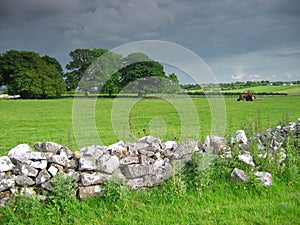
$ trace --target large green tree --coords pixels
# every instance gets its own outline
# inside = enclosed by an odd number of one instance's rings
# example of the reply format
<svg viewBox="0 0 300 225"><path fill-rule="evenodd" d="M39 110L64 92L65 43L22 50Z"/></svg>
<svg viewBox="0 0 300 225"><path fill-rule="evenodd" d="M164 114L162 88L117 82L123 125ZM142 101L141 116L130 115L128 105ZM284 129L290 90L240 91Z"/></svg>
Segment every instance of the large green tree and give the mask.
<svg viewBox="0 0 300 225"><path fill-rule="evenodd" d="M120 77L119 82L121 87L128 91L138 93L138 96L142 96L148 93L152 93L163 92L165 87L166 82L163 81L170 79L165 75L163 66L158 62L151 59L146 55L142 53L132 53L123 59L123 68L119 71ZM125 87L130 86L127 88Z"/></svg>
<svg viewBox="0 0 300 225"><path fill-rule="evenodd" d="M70 71L66 73L65 74L65 80L67 87L68 90L75 90L77 87L79 82L90 65L98 59L99 57L108 52L108 50L99 48L94 48L96 49L77 49L73 51L70 52L69 55L72 60L71 62L66 65L66 69Z"/></svg>
<svg viewBox="0 0 300 225"><path fill-rule="evenodd" d="M55 59L48 56L42 57L36 52L10 50L1 55L0 73L2 78L1 80L1 84L6 86L9 94L15 95L19 94L23 98L46 98L50 96L60 96L65 90L65 85L62 76L62 71L60 71L58 67L59 63Z"/></svg>

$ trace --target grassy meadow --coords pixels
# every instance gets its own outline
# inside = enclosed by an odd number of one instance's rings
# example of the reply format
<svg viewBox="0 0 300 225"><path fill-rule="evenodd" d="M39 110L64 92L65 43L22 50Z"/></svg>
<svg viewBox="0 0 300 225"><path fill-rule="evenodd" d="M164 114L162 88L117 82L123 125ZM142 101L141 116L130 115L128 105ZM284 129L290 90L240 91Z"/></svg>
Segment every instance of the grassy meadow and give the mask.
<svg viewBox="0 0 300 225"><path fill-rule="evenodd" d="M12 148L21 143L28 143L33 147L34 143L40 141L51 141L65 145L74 150L78 150L73 130L72 119L72 109L73 99L69 98L64 99L46 100L0 100L0 154L4 155ZM226 128L226 136L233 135L237 129L244 129L249 132L257 131L261 132L270 127L290 121L294 121L300 116L299 112L300 96L285 97L270 97L260 98L255 102L237 102L235 98L225 98ZM143 128L147 129L147 135L159 136L163 141L181 137L181 123L178 112L171 103L164 99L143 99L134 104L129 114L116 113L117 115L127 117L132 131L132 136L138 138L144 135ZM101 144L108 145L116 142L123 132L123 128L114 130L112 123L113 108L115 99L103 98L97 99L95 108L85 109L91 111L95 110L96 127ZM188 126L192 126L200 123L199 136L201 140L211 133L211 112L207 99L203 98L192 98L192 101L198 114L199 122L191 121L187 125L185 120L183 125ZM157 119L156 124L159 128L159 123L163 123L165 132L159 132L149 128L153 117ZM184 104L187 100L184 98L174 99L177 105ZM89 101L93 102L96 100L92 99ZM191 134L192 137L198 134ZM82 121L85 122L83 117Z"/></svg>
<svg viewBox="0 0 300 225"><path fill-rule="evenodd" d="M292 146L292 139L284 145L289 157L284 164L279 165L272 161L266 161L265 168L273 174L273 185L269 187L262 187L254 178L250 178L250 183L233 182L229 179L233 168L237 167L249 172L251 168L233 159L229 159L225 161L217 160L209 167L203 171L197 170L198 162L195 158L190 167L165 182L162 186L138 191L132 191L123 186L107 182L103 187L106 191L104 196L83 200L78 200L70 195L67 183L60 183L57 190L44 201L33 198L16 197L13 203L4 209L0 208L0 224L156 224L299 224L300 218L300 181L299 177L300 163L298 150ZM0 100L0 154L5 155L12 148L21 143L27 143L33 146L36 141L53 141L67 146L73 150L78 150L73 130L72 119L73 99L69 98L50 100ZM226 137L230 137L239 129L244 129L249 136L255 132L262 132L269 128L295 120L300 117L300 96L280 96L276 97L261 97L255 102L237 102L235 98L225 98L226 114ZM165 141L174 138L181 139L181 127L187 124L181 124L180 116L172 104L165 99L149 99L145 98L135 103L128 116L129 125L132 130L132 139L147 135L157 135ZM123 108L114 108L114 99L100 98L96 100L95 113L95 122L100 141L105 145L112 144L118 140L118 136L124 132L121 128L113 129L111 115L122 116ZM191 98L198 113L200 127L198 136L202 141L211 131L211 114L208 100L204 98ZM176 104L183 105L187 100L179 97ZM198 123L191 121L187 126L193 126ZM147 128L146 134L142 131ZM156 125L152 129L151 124ZM87 108L83 110L93 110Z"/></svg>

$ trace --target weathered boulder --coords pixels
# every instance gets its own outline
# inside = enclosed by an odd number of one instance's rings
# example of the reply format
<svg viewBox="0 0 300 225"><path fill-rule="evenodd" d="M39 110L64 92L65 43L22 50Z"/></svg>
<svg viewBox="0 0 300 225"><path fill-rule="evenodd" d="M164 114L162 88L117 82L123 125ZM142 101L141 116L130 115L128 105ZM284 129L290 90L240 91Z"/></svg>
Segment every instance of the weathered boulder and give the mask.
<svg viewBox="0 0 300 225"><path fill-rule="evenodd" d="M234 168L234 169L231 174L232 179L237 180L239 180L243 182L248 182L248 177L244 171L237 168Z"/></svg>
<svg viewBox="0 0 300 225"><path fill-rule="evenodd" d="M271 186L272 184L272 175L270 173L266 172L257 172L254 174L261 183L262 185L267 186Z"/></svg>
<svg viewBox="0 0 300 225"><path fill-rule="evenodd" d="M66 168L69 168L70 166L70 162L67 156L65 155L54 155L51 157L51 161L49 162L54 163L60 165Z"/></svg>
<svg viewBox="0 0 300 225"><path fill-rule="evenodd" d="M9 157L7 156L3 156L1 157L0 158L0 173L12 170L14 166Z"/></svg>
<svg viewBox="0 0 300 225"><path fill-rule="evenodd" d="M96 170L97 168L97 158L93 157L94 156L86 155L84 153L84 156L83 154L79 160L78 170L80 171L87 170Z"/></svg>
<svg viewBox="0 0 300 225"><path fill-rule="evenodd" d="M106 151L104 147L103 146L99 146L94 145L90 146L80 149L82 150L79 151L82 153L82 156L90 156L96 158L100 158L104 153Z"/></svg>
<svg viewBox="0 0 300 225"><path fill-rule="evenodd" d="M255 165L253 161L253 158L251 152L247 151L241 150L238 156L238 159L243 162L254 167Z"/></svg>

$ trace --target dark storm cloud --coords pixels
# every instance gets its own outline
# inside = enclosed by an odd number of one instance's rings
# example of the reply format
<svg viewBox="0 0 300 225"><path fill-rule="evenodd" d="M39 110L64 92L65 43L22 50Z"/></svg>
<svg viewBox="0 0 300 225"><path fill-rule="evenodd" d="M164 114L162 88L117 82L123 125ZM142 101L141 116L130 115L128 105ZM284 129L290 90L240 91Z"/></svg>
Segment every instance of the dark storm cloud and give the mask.
<svg viewBox="0 0 300 225"><path fill-rule="evenodd" d="M294 65L295 60L299 59L300 47L300 2L292 0L243 1L239 0L207 1L191 0L187 1L175 0L100 0L29 0L25 1L19 0L5 0L0 2L0 52L4 52L9 49L16 49L33 50L43 54L48 54L59 59L64 66L68 61L68 52L77 48L104 48L109 49L128 42L147 39L155 39L175 42L189 48L210 63L216 69L217 75L222 76L227 80L233 77L239 77L236 71L241 71L244 78L257 76L254 63L256 64L267 57L276 64L279 57L284 57L290 70L285 73L299 75L300 69ZM269 70L261 65L255 67L266 73L259 76L272 76L274 71ZM291 60L285 58L289 56ZM249 60L240 60L245 58Z"/></svg>

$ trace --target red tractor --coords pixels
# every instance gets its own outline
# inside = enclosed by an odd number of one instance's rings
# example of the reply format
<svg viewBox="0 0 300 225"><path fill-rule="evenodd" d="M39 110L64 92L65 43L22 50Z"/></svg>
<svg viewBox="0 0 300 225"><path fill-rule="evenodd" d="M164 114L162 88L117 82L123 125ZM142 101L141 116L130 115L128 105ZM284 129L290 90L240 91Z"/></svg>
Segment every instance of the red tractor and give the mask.
<svg viewBox="0 0 300 225"><path fill-rule="evenodd" d="M246 93L239 95L238 99L236 100L239 101L254 101L256 100L256 96L249 90L248 89L247 93Z"/></svg>

